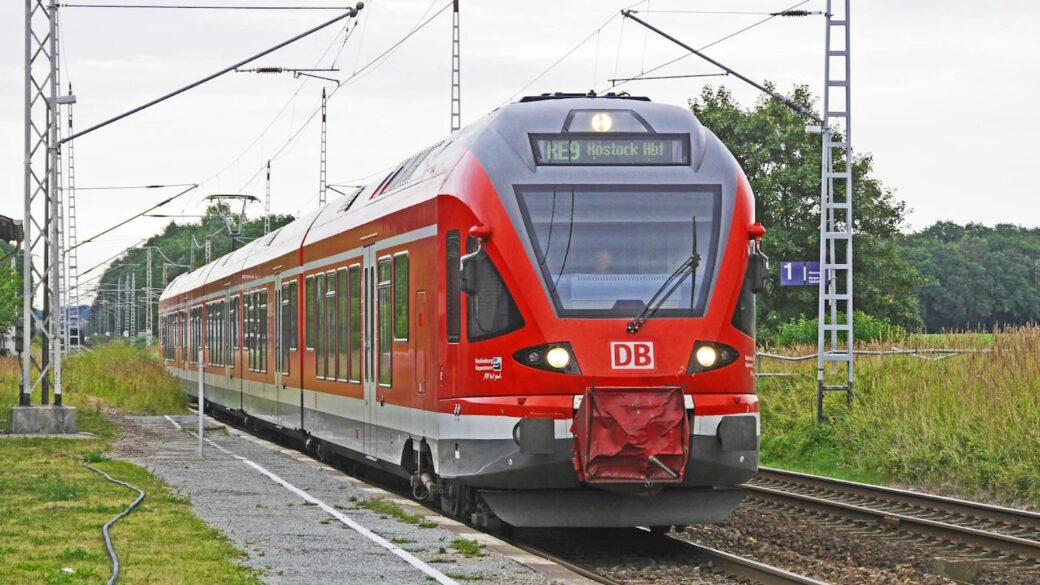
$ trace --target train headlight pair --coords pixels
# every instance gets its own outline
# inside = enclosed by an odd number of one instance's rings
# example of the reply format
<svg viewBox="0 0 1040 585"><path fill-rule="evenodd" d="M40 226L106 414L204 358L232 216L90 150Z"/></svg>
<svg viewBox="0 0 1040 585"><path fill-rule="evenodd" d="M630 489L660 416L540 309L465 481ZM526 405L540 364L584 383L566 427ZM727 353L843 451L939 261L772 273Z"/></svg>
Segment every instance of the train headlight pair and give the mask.
<svg viewBox="0 0 1040 585"><path fill-rule="evenodd" d="M547 371L574 374L581 374L568 342L557 342L521 349L513 354L514 360L526 366Z"/></svg>
<svg viewBox="0 0 1040 585"><path fill-rule="evenodd" d="M705 341L696 341L687 370L688 373L700 373L718 369L736 361L738 354L737 350L725 344Z"/></svg>

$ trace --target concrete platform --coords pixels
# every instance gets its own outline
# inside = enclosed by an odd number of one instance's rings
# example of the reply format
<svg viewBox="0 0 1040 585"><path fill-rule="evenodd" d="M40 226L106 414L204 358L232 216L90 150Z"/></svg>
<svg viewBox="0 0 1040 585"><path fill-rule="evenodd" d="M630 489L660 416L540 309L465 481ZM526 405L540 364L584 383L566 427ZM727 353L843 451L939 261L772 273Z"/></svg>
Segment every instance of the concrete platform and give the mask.
<svg viewBox="0 0 1040 585"><path fill-rule="evenodd" d="M48 405L44 406L12 406L10 429L11 434L43 435L76 434L76 411L74 407Z"/></svg>
<svg viewBox="0 0 1040 585"><path fill-rule="evenodd" d="M295 451L281 447L231 428L207 434L204 458L198 458L194 416L129 417L125 437L115 445L111 456L139 464L170 484L191 501L194 512L225 535L249 556L244 563L260 571L264 583L294 585L321 583L455 584L473 581L514 585L587 584L592 582L556 564L531 555L508 544L343 473ZM376 499L386 500L423 520L405 521L373 509L364 502ZM451 547L451 541L460 537L480 542L485 547L483 555L467 557ZM207 417L207 427L219 425Z"/></svg>

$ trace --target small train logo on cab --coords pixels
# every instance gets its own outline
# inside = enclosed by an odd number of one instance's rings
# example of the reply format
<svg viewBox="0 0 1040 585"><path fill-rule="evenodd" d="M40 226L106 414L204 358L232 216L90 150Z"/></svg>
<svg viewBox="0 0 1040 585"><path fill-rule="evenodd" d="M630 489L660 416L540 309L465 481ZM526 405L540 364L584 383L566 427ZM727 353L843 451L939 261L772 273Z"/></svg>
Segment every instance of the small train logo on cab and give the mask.
<svg viewBox="0 0 1040 585"><path fill-rule="evenodd" d="M611 342L611 367L614 369L653 369L655 366L654 351L654 346L652 342Z"/></svg>

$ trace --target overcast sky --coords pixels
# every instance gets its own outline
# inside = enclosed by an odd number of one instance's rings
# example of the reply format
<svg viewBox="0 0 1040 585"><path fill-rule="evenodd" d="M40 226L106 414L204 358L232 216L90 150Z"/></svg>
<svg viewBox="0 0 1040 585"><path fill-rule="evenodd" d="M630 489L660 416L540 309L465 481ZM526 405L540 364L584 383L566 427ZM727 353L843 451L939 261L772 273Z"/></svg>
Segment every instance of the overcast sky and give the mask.
<svg viewBox="0 0 1040 585"><path fill-rule="evenodd" d="M1040 4L1034 0L912 2L889 0L853 0L853 136L855 151L874 155L876 176L910 206L909 228L920 229L939 219L1040 226L1040 200L1035 171L1040 157L1040 119L1035 106L1040 84ZM263 196L262 166L272 157L272 210L296 215L317 206L320 126L304 123L318 105L324 81L236 72L75 142L77 185L87 187L201 182L201 189L165 208L166 213L200 214L207 194L241 192ZM211 11L70 8L62 9L62 82L74 84L76 126L82 129L226 66L332 17L333 11ZM632 76L684 53L681 49L616 16L625 1L462 0L462 118L468 124L518 95L608 88L607 78ZM330 183L351 183L378 172L444 136L449 128L451 9L447 9L385 59L339 89L329 103L328 172ZM333 26L256 63L265 66L330 67L334 58L340 80L347 78L445 5L447 0L371 0L345 45L343 25ZM819 95L822 82L823 19L816 17L777 18L709 48L708 54L754 79L774 81L782 91L806 83ZM5 0L0 7L0 212L20 218L23 205L23 2ZM643 17L694 46L704 46L765 17L753 14L691 14L653 11L680 10L772 12L793 6L798 0L652 0ZM80 240L176 191L81 191L79 199ZM633 82L622 89L666 103L684 104L707 84L725 83L748 106L758 97L732 77ZM85 269L161 228L167 219L143 219L80 249L80 267ZM715 72L692 56L657 72L664 76ZM286 0L189 0L199 4L291 4ZM587 42L521 93L517 93L585 38ZM798 8L821 11L825 0L809 0ZM335 5L328 0L300 0L299 5ZM129 3L188 3L169 0L125 0Z"/></svg>

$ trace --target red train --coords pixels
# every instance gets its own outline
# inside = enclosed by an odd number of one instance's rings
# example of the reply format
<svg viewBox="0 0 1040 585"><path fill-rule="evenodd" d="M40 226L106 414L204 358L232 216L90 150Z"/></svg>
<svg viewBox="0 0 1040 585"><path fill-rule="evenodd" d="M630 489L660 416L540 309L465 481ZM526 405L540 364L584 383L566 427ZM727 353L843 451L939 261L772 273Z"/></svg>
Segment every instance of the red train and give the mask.
<svg viewBox="0 0 1040 585"><path fill-rule="evenodd" d="M719 521L728 516L743 495L738 486L757 470L759 422L754 373L754 298L766 274L750 186L731 153L685 109L633 97L556 94L522 98L406 160L385 177L171 282L160 300L162 354L167 367L193 395L198 381L198 352L203 352L207 405L307 440L307 445L411 478L417 497L438 500L446 511L478 523L523 526L660 526Z"/></svg>

